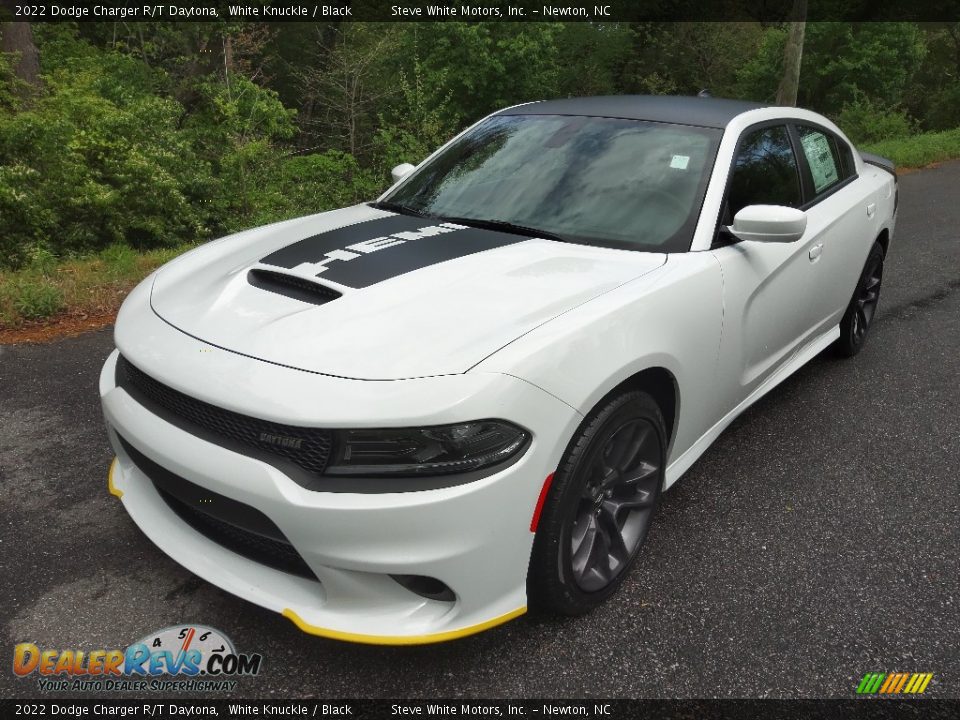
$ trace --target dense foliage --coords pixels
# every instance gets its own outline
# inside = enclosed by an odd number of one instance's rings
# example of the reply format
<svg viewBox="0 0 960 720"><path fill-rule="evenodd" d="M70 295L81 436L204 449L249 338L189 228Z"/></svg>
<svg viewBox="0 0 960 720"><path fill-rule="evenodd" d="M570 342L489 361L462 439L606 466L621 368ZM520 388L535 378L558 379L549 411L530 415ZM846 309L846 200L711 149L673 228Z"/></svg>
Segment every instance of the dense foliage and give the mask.
<svg viewBox="0 0 960 720"><path fill-rule="evenodd" d="M752 23L616 24L276 24L101 24L33 26L42 71L39 87L24 86L12 71L16 57L0 55L0 266L16 267L37 256L81 254L123 243L140 249L173 246L288 217L325 210L375 196L387 183L391 165L420 159L463 126L504 105L543 98L606 93L695 93L705 87L717 95L772 101L782 72L785 27ZM836 118L856 142L877 142L925 131L960 127L960 24L918 25L910 23L812 23L807 26L798 103Z"/></svg>

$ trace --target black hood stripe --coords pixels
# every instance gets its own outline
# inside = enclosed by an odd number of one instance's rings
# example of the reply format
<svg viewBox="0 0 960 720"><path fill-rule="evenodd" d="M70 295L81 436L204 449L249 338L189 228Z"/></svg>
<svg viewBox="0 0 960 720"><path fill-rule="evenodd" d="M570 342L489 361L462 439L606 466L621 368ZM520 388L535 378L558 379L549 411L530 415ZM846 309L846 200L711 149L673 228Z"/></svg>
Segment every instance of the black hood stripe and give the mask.
<svg viewBox="0 0 960 720"><path fill-rule="evenodd" d="M293 270L298 267L320 278L354 288L363 288L409 272L468 255L525 241L528 237L440 222L412 216L392 215L336 229L297 241L264 257L261 263Z"/></svg>

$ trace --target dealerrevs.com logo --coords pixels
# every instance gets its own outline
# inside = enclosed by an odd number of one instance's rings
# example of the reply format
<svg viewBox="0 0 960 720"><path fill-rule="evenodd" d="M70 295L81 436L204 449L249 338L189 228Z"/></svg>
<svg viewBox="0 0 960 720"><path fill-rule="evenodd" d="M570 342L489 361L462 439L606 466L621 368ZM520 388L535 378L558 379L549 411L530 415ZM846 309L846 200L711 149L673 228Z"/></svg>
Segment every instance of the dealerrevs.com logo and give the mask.
<svg viewBox="0 0 960 720"><path fill-rule="evenodd" d="M263 657L259 654L237 653L230 639L217 629L197 625L167 627L151 634L123 649L101 649L89 651L69 649L43 649L32 643L20 643L14 647L13 668L15 675L25 678L36 675L39 689L44 691L97 692L136 691L194 691L209 692L234 690L238 681L234 678L255 676L261 671Z"/></svg>

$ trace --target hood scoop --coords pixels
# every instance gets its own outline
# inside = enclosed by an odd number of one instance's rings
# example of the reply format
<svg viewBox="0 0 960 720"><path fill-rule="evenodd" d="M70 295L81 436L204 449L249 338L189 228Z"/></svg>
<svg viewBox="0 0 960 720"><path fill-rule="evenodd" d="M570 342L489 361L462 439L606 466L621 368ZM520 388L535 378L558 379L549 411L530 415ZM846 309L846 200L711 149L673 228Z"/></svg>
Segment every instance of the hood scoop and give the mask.
<svg viewBox="0 0 960 720"><path fill-rule="evenodd" d="M321 305L341 297L341 293L326 286L312 282L302 277L266 269L256 268L249 271L247 277L249 284L257 288L313 304Z"/></svg>

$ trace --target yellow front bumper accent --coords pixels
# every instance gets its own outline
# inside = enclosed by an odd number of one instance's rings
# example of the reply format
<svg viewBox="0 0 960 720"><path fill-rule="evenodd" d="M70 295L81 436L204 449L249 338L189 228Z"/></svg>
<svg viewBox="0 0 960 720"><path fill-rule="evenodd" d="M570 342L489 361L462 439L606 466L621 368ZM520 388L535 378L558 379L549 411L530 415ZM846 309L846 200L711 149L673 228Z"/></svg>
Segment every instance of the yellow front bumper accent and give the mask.
<svg viewBox="0 0 960 720"><path fill-rule="evenodd" d="M381 645L413 645L445 642L478 633L509 621L526 613L527 609L525 606L484 622L456 630L422 635L400 636L385 636L345 632L319 627L306 623L296 612L289 608L283 610L282 615L290 620L301 630L307 633L327 638L357 643Z"/></svg>
<svg viewBox="0 0 960 720"><path fill-rule="evenodd" d="M294 610L287 608L283 610L282 615L290 620L303 632L317 636L349 642L380 645L412 645L438 643L457 639L481 632L507 622L526 613L528 607L524 606L507 613L478 624L455 630L422 635L398 636L363 634L339 631L312 625L303 620ZM108 472L108 489L111 495L122 498L123 492L115 487L113 480L114 473L118 463L118 458L114 457Z"/></svg>
<svg viewBox="0 0 960 720"><path fill-rule="evenodd" d="M122 499L123 492L117 489L114 484L113 479L114 472L118 462L118 458L115 457L110 465L108 473L108 490L110 494Z"/></svg>

